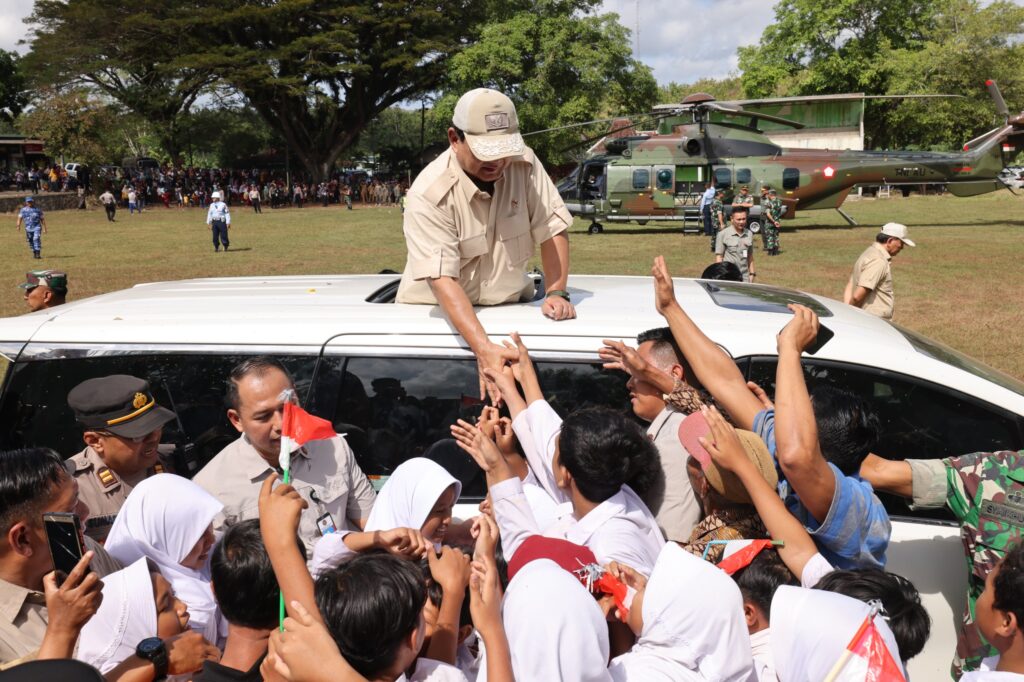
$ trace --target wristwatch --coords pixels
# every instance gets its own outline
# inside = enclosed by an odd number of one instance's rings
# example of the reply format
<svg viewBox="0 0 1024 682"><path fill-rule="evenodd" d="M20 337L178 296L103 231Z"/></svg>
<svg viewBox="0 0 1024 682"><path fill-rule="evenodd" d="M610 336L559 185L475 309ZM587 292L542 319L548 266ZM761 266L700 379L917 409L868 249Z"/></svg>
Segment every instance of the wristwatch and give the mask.
<svg viewBox="0 0 1024 682"><path fill-rule="evenodd" d="M141 658L149 661L154 665L155 671L154 680L161 680L166 678L168 672L169 660L165 643L160 637L150 637L139 642L136 648L136 655Z"/></svg>
<svg viewBox="0 0 1024 682"><path fill-rule="evenodd" d="M571 301L569 292L565 290L550 290L546 292L545 297L557 296L567 301Z"/></svg>

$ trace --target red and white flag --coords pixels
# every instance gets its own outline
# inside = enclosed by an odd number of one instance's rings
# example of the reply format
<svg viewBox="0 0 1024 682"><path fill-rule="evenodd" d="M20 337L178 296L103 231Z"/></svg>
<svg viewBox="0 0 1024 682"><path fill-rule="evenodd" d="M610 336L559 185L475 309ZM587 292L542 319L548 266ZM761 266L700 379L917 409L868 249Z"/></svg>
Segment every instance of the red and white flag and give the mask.
<svg viewBox="0 0 1024 682"><path fill-rule="evenodd" d="M285 403L283 416L279 463L280 468L287 473L290 469L290 454L309 441L334 438L337 434L331 422L322 418L310 414L296 404L290 401Z"/></svg>
<svg viewBox="0 0 1024 682"><path fill-rule="evenodd" d="M744 568L763 550L778 544L770 539L757 539L753 540L736 540L726 542L723 558L717 565L722 570L731 575Z"/></svg>
<svg viewBox="0 0 1024 682"><path fill-rule="evenodd" d="M825 682L906 682L900 664L895 661L873 622L876 609L872 609L845 650L842 656L827 676Z"/></svg>

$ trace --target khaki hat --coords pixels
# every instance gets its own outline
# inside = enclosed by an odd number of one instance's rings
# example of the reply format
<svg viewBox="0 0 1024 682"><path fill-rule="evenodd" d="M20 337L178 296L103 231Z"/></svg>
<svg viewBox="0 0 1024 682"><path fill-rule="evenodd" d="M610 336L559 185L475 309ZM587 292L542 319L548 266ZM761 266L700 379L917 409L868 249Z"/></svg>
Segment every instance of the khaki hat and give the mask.
<svg viewBox="0 0 1024 682"><path fill-rule="evenodd" d="M89 379L80 383L69 392L67 400L75 415L77 421L86 429L107 431L126 438L144 437L175 418L175 413L157 404L147 381L127 375L112 375L104 377Z"/></svg>
<svg viewBox="0 0 1024 682"><path fill-rule="evenodd" d="M21 288L28 290L34 289L39 286L46 286L55 291L60 292L67 292L67 274L63 272L55 270L38 270L26 272L26 281L18 285Z"/></svg>
<svg viewBox="0 0 1024 682"><path fill-rule="evenodd" d="M719 468L697 439L702 436L706 438L710 437L710 428L701 412L694 412L683 420L678 431L679 440L684 447L700 464L705 477L713 489L729 501L742 504L752 504L751 498L740 480L733 472ZM747 456L772 488L776 488L778 484L778 476L773 459L762 439L753 432L735 429L741 444Z"/></svg>
<svg viewBox="0 0 1024 682"><path fill-rule="evenodd" d="M491 161L523 154L526 148L524 141L519 132L518 120L515 106L507 96L497 91L485 88L477 88L464 94L457 102L452 119L453 125L464 132L467 141L475 157L482 161Z"/></svg>
<svg viewBox="0 0 1024 682"><path fill-rule="evenodd" d="M891 222L884 225L881 230L881 234L901 240L905 244L911 247L917 246L914 242L907 237L907 228L905 225L893 222Z"/></svg>

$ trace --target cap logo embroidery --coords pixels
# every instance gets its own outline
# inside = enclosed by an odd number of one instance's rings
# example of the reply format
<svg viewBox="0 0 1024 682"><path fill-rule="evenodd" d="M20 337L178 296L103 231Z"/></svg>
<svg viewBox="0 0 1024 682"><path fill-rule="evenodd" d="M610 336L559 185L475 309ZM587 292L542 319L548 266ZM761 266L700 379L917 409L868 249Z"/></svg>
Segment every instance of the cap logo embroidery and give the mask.
<svg viewBox="0 0 1024 682"><path fill-rule="evenodd" d="M147 401L146 396L142 393L136 393L134 397L132 404L135 409L139 409L145 405Z"/></svg>
<svg viewBox="0 0 1024 682"><path fill-rule="evenodd" d="M505 112L501 112L497 113L485 114L485 125L488 132L509 128L509 115Z"/></svg>

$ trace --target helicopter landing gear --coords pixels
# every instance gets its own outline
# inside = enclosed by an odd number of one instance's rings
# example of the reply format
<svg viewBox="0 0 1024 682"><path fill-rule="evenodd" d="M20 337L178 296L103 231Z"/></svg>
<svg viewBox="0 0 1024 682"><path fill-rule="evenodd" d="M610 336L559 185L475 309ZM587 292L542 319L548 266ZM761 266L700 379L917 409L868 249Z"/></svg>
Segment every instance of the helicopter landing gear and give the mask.
<svg viewBox="0 0 1024 682"><path fill-rule="evenodd" d="M603 233L603 225L596 221L593 221L588 229L588 234L592 235L597 234Z"/></svg>

